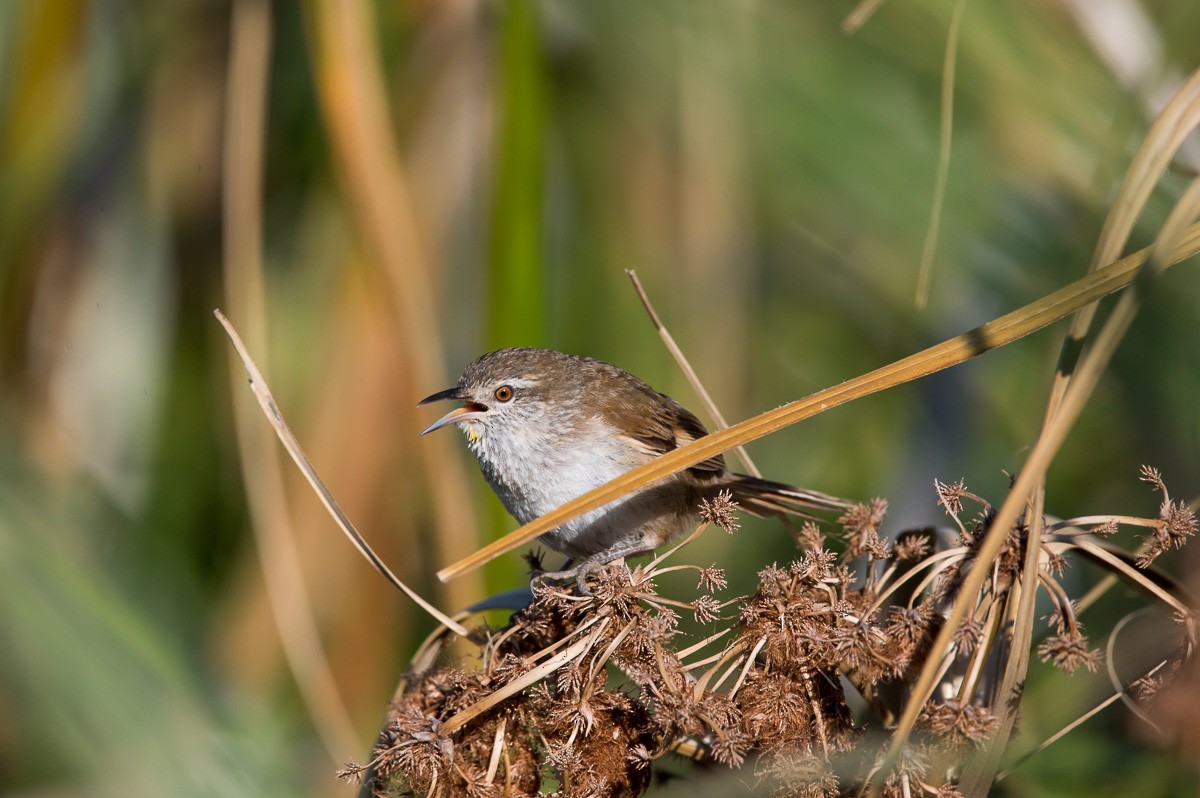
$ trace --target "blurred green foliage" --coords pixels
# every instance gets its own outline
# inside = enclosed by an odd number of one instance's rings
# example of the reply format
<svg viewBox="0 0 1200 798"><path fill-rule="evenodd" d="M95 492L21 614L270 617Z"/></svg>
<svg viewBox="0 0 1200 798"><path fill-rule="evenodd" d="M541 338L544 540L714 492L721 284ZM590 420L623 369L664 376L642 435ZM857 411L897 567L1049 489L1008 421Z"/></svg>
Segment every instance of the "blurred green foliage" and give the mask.
<svg viewBox="0 0 1200 798"><path fill-rule="evenodd" d="M377 289L379 270L317 95L337 100L357 87L327 83L314 66L323 0L273 5L263 187L264 265L272 385L288 418L349 514L404 577L438 600L433 516L414 434L430 419L410 408L493 345L538 344L612 360L692 406L697 403L644 316L623 270L636 267L658 309L728 417L741 418L886 363L1038 297L1083 273L1114 190L1158 103L1200 60L1200 7L1186 0L1111 2L1125 16L1093 17L1086 1L969 3L962 27L949 184L928 310L916 312L912 298L937 165L940 75L950 3L890 0L853 36L839 30L852 3L535 1L375 3L370 12L393 132L434 297L429 345L444 374L419 385L404 366L425 341L397 338L395 297ZM249 528L230 405L226 344L208 311L230 300L222 276L222 159L231 17L226 2L17 1L0 6L0 792L144 795L349 794L331 778L338 758L363 758L402 666L429 624L367 571L298 482L288 492L315 616L362 748L326 755L279 649ZM852 405L755 444L753 453L768 476L847 496L885 495L892 503L891 528L939 522L931 480L958 479L997 502L1039 427L1062 326L943 374ZM1052 513L1152 513L1158 502L1135 480L1139 464L1155 464L1182 498L1200 490L1200 349L1194 345L1200 280L1187 264L1163 278L1050 474L1047 506ZM1116 707L1016 773L1009 795L1171 794L1185 783L1167 754L1125 741L1133 722ZM1106 693L1102 678L1034 670L1020 743L1032 745ZM789 555L777 526L749 524L738 538L708 536L691 555L727 565L734 591L749 589L758 566ZM1189 160L1168 176L1136 236L1147 244L1197 161L1194 139ZM476 511L497 506L479 478L451 486ZM515 554L490 567L490 585L518 584L522 567Z"/></svg>

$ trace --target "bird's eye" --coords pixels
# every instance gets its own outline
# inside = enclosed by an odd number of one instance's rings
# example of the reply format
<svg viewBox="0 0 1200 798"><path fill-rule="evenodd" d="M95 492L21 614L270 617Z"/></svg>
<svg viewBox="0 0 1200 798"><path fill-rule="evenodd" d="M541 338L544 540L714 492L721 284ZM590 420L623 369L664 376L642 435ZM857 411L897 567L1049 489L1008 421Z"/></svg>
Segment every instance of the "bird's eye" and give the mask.
<svg viewBox="0 0 1200 798"><path fill-rule="evenodd" d="M508 385L502 385L495 390L494 395L497 400L501 402L509 402L514 396L514 389Z"/></svg>

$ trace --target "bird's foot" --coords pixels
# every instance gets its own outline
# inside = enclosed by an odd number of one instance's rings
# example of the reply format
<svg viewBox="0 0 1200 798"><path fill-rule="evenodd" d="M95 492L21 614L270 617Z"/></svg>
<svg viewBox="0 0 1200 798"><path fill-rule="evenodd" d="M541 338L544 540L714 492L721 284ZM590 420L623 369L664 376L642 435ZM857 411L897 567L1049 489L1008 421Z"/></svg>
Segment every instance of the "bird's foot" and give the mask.
<svg viewBox="0 0 1200 798"><path fill-rule="evenodd" d="M544 571L535 573L531 580L531 588L539 583L552 586L562 586L573 579L575 583L576 591L583 596L590 597L594 595L585 580L605 563L591 563L590 558L574 566L556 571Z"/></svg>
<svg viewBox="0 0 1200 798"><path fill-rule="evenodd" d="M568 568L558 571L535 574L533 581L548 581L552 583L562 583L571 579L575 580L576 590L580 595L590 597L594 595L586 580L604 566L627 557L643 554L653 551L655 547L648 547L640 543L620 546L592 555L575 565L568 561Z"/></svg>

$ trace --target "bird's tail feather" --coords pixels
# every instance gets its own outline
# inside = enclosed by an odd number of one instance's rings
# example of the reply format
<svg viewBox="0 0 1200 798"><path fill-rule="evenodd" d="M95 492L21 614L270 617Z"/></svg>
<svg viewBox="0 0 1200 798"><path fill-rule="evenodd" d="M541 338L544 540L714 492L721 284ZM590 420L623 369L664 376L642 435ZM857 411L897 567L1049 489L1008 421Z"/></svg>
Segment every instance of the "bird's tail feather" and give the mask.
<svg viewBox="0 0 1200 798"><path fill-rule="evenodd" d="M732 474L730 480L720 487L731 491L740 508L756 516L790 515L811 518L813 511L828 513L832 512L843 513L857 503L816 491L798 488L788 485L743 474Z"/></svg>

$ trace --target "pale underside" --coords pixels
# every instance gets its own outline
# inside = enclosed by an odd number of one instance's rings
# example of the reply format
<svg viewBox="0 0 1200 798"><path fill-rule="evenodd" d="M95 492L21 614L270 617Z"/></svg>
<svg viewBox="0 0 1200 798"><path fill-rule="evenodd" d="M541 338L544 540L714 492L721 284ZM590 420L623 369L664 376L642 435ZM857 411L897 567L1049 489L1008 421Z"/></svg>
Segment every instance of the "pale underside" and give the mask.
<svg viewBox="0 0 1200 798"><path fill-rule="evenodd" d="M660 454L640 442L615 433L599 418L590 418L572 436L552 436L539 425L523 425L522 434L514 436L509 428L463 423L472 450L479 462L482 472L507 510L523 525ZM636 541L649 550L680 534L698 508L699 493L682 488L679 478L672 478L663 483L580 516L539 538L545 545L577 560ZM496 468L495 453L504 451L504 469Z"/></svg>

